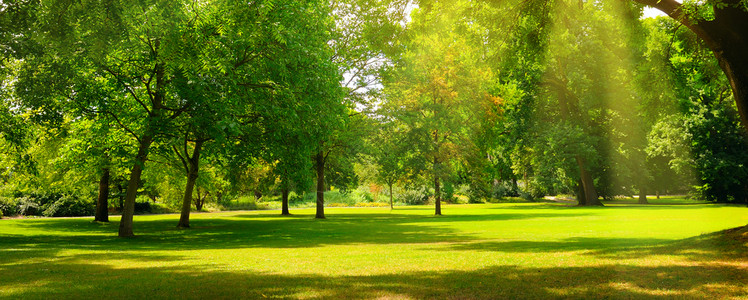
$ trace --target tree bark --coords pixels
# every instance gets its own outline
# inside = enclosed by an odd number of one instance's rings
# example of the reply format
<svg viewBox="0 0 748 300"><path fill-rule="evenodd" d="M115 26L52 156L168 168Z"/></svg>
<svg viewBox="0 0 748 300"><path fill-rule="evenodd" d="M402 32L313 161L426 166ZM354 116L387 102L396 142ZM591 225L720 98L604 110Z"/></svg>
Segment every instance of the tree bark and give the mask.
<svg viewBox="0 0 748 300"><path fill-rule="evenodd" d="M578 206L585 206L587 202L587 200L581 179L578 181L577 188L577 194Z"/></svg>
<svg viewBox="0 0 748 300"><path fill-rule="evenodd" d="M122 195L122 194L125 190L122 186L121 184L118 184L119 195L118 196L118 208L120 212L124 211L124 198Z"/></svg>
<svg viewBox="0 0 748 300"><path fill-rule="evenodd" d="M195 192L197 193L197 198L195 198L195 203L196 211L201 211L204 206L205 201L209 194L209 192L207 192L203 195L201 195L200 190L199 188L195 188Z"/></svg>
<svg viewBox="0 0 748 300"><path fill-rule="evenodd" d="M594 186L594 181L592 177L586 168L584 159L579 156L576 157L577 164L579 168L582 186L586 199L585 203L579 205L586 206L603 206L602 202L599 200L598 195Z"/></svg>
<svg viewBox="0 0 748 300"><path fill-rule="evenodd" d="M134 165L131 171L126 192L119 229L119 237L133 237L134 235L132 228L135 202L138 188L145 163L148 155L148 151L153 139L152 135L146 134L141 138L138 151Z"/></svg>
<svg viewBox="0 0 748 300"><path fill-rule="evenodd" d="M109 222L108 213L108 200L109 194L110 172L110 168L106 167L102 169L102 173L99 184L99 189L96 210L95 221L102 222Z"/></svg>
<svg viewBox="0 0 748 300"><path fill-rule="evenodd" d="M441 208L441 200L440 185L440 181L439 177L435 174L434 178L435 196L435 215L440 216L442 215Z"/></svg>
<svg viewBox="0 0 748 300"><path fill-rule="evenodd" d="M315 157L316 164L317 182L317 188L316 214L315 218L321 219L325 219L324 206L324 195L325 189L324 178L325 156L321 150Z"/></svg>
<svg viewBox="0 0 748 300"><path fill-rule="evenodd" d="M649 204L646 194L646 188L643 184L639 186L639 193L638 200L638 204Z"/></svg>
<svg viewBox="0 0 748 300"><path fill-rule="evenodd" d="M187 157L189 169L187 176L187 181L185 189L179 222L177 226L179 228L189 228L190 226L189 222L191 209L192 196L195 184L199 174L199 158L201 149L203 142L201 141L196 141L192 155ZM189 155L185 152L185 156Z"/></svg>
<svg viewBox="0 0 748 300"><path fill-rule="evenodd" d="M391 209L392 210L394 209L393 198L393 184L391 183L388 184L389 188L389 197Z"/></svg>
<svg viewBox="0 0 748 300"><path fill-rule="evenodd" d="M291 215L289 211L289 188L285 187L281 190L282 196L282 215L287 216Z"/></svg>

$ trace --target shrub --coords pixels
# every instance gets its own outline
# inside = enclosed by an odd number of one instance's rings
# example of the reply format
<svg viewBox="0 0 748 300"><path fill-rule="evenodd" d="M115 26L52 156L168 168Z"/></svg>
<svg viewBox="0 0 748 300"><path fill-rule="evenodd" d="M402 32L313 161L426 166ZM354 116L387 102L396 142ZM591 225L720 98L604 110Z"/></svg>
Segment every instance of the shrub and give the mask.
<svg viewBox="0 0 748 300"><path fill-rule="evenodd" d="M357 207L389 207L389 203L376 202L372 202L370 203L358 203L354 206Z"/></svg>
<svg viewBox="0 0 748 300"><path fill-rule="evenodd" d="M63 217L86 216L90 216L94 214L95 208L92 202L86 201L74 196L65 195L52 202L47 203L39 209L42 215L48 217Z"/></svg>
<svg viewBox="0 0 748 300"><path fill-rule="evenodd" d="M153 203L149 206L151 206L151 213L158 214L176 213L180 212L179 210L164 203Z"/></svg>
<svg viewBox="0 0 748 300"><path fill-rule="evenodd" d="M151 205L150 202L135 202L134 211L134 213L140 214L144 214L151 213L152 211Z"/></svg>
<svg viewBox="0 0 748 300"><path fill-rule="evenodd" d="M18 202L15 198L9 197L0 197L0 213L1 213L6 216L14 216L19 214L19 209Z"/></svg>
<svg viewBox="0 0 748 300"><path fill-rule="evenodd" d="M254 196L242 196L229 202L228 205L224 205L224 208L228 210L255 210L259 208L255 200Z"/></svg>
<svg viewBox="0 0 748 300"><path fill-rule="evenodd" d="M432 196L428 188L424 187L413 189L406 189L401 191L397 198L403 200L406 204L413 205L420 205L428 203L430 197Z"/></svg>
<svg viewBox="0 0 748 300"><path fill-rule="evenodd" d="M450 182L444 182L444 183L441 190L443 200L447 202L451 203L455 202L455 189L454 185Z"/></svg>
<svg viewBox="0 0 748 300"><path fill-rule="evenodd" d="M497 184L491 186L491 198L501 199L505 197L520 197L520 192L517 186L510 181L503 181Z"/></svg>
<svg viewBox="0 0 748 300"><path fill-rule="evenodd" d="M40 205L37 198L34 198L30 196L25 196L23 197L17 198L18 210L18 214L26 216L31 215L38 215Z"/></svg>

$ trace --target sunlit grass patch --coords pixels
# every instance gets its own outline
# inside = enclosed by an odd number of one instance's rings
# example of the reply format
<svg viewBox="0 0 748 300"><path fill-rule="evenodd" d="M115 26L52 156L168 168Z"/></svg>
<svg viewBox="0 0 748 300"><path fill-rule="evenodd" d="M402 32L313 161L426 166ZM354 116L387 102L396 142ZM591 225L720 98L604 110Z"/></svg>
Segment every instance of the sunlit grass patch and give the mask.
<svg viewBox="0 0 748 300"><path fill-rule="evenodd" d="M509 204L445 205L444 216L435 217L431 207L365 208L327 208L328 220L314 220L312 210L294 210L289 218L272 211L210 213L194 214L191 230L176 230L178 215L135 216L136 239L115 238L118 223L104 224L91 223L90 218L0 220L0 298L85 298L97 295L108 298L353 298L412 299L435 298L660 298L705 298L748 297L747 245L734 237L742 236L742 231L716 232L748 223L747 207L715 205L639 205L596 208L583 208L547 203L517 203Z"/></svg>

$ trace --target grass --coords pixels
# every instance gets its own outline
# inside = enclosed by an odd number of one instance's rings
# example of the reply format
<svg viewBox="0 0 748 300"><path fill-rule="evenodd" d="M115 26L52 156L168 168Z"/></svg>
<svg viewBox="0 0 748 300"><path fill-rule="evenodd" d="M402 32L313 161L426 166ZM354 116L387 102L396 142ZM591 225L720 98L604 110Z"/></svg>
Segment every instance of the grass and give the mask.
<svg viewBox="0 0 748 300"><path fill-rule="evenodd" d="M718 205L620 205L602 208L578 208L549 203L520 204L446 205L443 217L434 217L432 207L362 208L327 208L327 220L313 220L313 210L292 210L292 217L280 217L276 211L209 213L193 214L191 230L175 230L178 215L135 216L136 239L116 239L117 223L105 224L92 223L90 218L0 220L0 298L25 299L54 298L324 298L337 299L360 298L408 299L481 298L610 298L633 299L660 298L748 298L748 246L744 232L712 233L748 223L748 208Z"/></svg>

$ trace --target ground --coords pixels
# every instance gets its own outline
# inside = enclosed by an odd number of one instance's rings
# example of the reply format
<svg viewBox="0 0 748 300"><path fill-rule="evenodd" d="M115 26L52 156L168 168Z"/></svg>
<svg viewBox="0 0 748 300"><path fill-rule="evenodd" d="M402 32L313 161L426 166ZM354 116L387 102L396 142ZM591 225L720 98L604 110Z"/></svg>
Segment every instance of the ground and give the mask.
<svg viewBox="0 0 748 300"><path fill-rule="evenodd" d="M179 215L135 216L135 239L115 238L118 223L100 224L91 222L91 218L0 220L0 298L325 298L336 299L367 298L389 299L606 298L638 299L655 298L748 298L748 245L744 230L722 231L748 223L748 208L722 205L647 205L616 204L605 207L581 208L552 203L519 204L445 205L444 216L435 217L431 207L364 208L327 208L327 220L313 220L314 210L294 210L292 217L281 217L274 211L193 214L190 230L175 229Z"/></svg>

